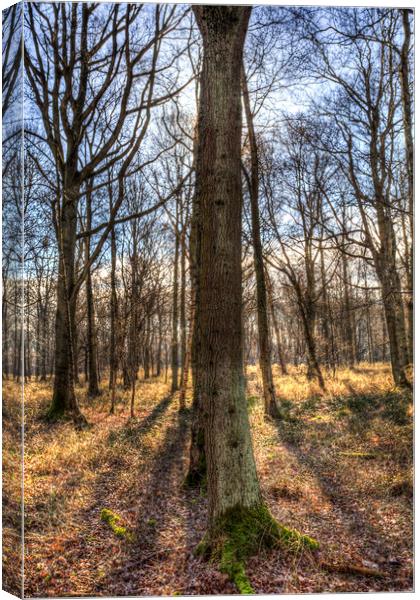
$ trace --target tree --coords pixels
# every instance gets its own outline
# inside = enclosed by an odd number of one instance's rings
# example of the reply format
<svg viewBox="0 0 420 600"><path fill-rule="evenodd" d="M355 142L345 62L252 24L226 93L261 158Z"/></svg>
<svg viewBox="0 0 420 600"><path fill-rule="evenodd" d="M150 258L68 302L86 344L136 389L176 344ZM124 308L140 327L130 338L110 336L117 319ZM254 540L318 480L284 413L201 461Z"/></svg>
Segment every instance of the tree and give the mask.
<svg viewBox="0 0 420 600"><path fill-rule="evenodd" d="M28 4L27 22L31 42L25 46L25 66L29 84L42 119L44 133L30 131L31 135L45 143L52 157L58 180L52 204L59 257L55 338L55 371L53 396L49 416L53 418L68 413L79 423L84 423L74 391L75 362L76 306L78 292L110 232L123 201L123 181L145 137L151 117L151 109L172 96L179 88L177 82L165 93L156 94L158 58L160 54L162 37L172 30L182 17L175 7L154 7L154 19L149 19L143 5L111 5L106 8L94 3L50 5L48 15L40 5ZM83 238L102 230L102 234L78 277L75 270L76 243L79 238L77 231L77 213L83 193L83 186L88 180L102 178L102 187L108 184L103 175L117 165L118 194L104 226L83 233ZM138 44L132 37L141 18L145 33ZM87 158L82 155L86 145L92 149ZM158 68L160 73L165 71L165 63Z"/></svg>
<svg viewBox="0 0 420 600"><path fill-rule="evenodd" d="M271 350L269 336L269 331L266 282L264 270L264 262L260 230L260 218L258 202L259 196L259 165L258 146L255 131L245 70L243 67L242 80L242 85L250 154L250 174L247 173L247 179L251 208L252 238L254 254L254 263L257 293L257 311L259 346L259 359L263 385L265 411L267 415L275 418L279 418L279 411L276 404L276 398L271 365Z"/></svg>
<svg viewBox="0 0 420 600"><path fill-rule="evenodd" d="M242 182L241 177L241 73L243 47L251 11L251 7L208 7L195 5L193 9L203 40L203 61L201 79L196 176L196 193L199 210L198 227L200 234L197 252L199 297L196 308L197 330L197 368L200 381L200 398L204 422L207 481L209 504L207 537L201 546L202 551L214 550L221 553L222 569L232 577L241 592L253 591L244 573L244 560L262 545L272 543L281 533L281 529L273 520L263 502L255 466L245 392L243 364L241 259Z"/></svg>

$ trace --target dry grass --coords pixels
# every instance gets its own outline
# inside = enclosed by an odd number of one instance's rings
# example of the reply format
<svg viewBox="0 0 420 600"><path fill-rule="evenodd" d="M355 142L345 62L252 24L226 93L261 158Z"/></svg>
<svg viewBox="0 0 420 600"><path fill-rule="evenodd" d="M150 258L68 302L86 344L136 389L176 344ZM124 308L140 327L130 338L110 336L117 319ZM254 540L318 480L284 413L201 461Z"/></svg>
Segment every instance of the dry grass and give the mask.
<svg viewBox="0 0 420 600"><path fill-rule="evenodd" d="M43 419L51 393L50 385L31 382L26 387L25 422L25 480L26 596L151 594L155 595L227 593L235 591L212 565L199 563L190 553L205 528L206 498L197 492L186 492L181 486L188 459L188 414L179 417L177 398L170 399L168 385L155 379L138 383L135 420L129 420L129 394L120 393L116 414L110 417L108 391L92 403L86 400L82 386L76 391L91 427L77 432L70 421L49 425ZM278 424L264 417L260 398L261 384L257 368L247 368L249 405L256 457L264 495L273 513L281 521L319 539L322 546L321 559L332 566L373 565L385 575L380 580L339 572L328 572L320 563L301 556L287 559L275 553L251 561L249 570L253 587L260 593L335 591L402 590L411 589L412 406L410 396L392 387L389 365L360 365L355 369L339 369L334 377L326 374L327 391L323 395L315 384L308 383L302 370L290 368L290 375L282 377L275 366L275 380L282 419ZM6 382L6 409L4 447L5 493L14 499L12 520L6 523L5 552L10 569L17 554L13 539L20 479L10 477L16 463L16 425L19 415L19 400ZM121 525L136 533L135 543L117 537L99 518L104 507L121 516ZM14 574L10 571L8 587L12 586Z"/></svg>

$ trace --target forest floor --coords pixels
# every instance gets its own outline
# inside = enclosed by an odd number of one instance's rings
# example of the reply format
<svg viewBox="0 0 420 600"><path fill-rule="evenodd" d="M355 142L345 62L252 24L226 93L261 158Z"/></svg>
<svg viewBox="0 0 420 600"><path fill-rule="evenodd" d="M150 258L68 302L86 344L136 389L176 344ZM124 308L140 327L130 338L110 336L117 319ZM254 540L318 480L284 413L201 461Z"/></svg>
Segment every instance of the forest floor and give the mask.
<svg viewBox="0 0 420 600"><path fill-rule="evenodd" d="M116 414L110 417L108 391L92 403L86 400L84 387L77 388L82 408L92 427L77 432L71 423L47 424L41 417L46 411L51 392L48 384L29 383L26 388L25 431L25 596L44 596L200 595L237 593L235 589L217 567L194 556L194 549L206 529L206 493L182 487L188 463L190 412L178 413L178 395L171 396L163 379L137 383L136 418L128 419L128 394L120 396ZM264 419L260 394L261 390L257 368L248 368L248 400L257 466L265 499L275 518L319 540L321 548L317 555L287 554L278 549L250 559L246 570L256 593L403 591L412 590L412 405L410 396L392 387L389 365L360 365L353 370L341 369L327 378L327 392L321 395L316 385L307 383L303 371L291 368L289 376L275 376L281 422ZM18 478L11 482L8 472L14 461L11 392L4 420L4 479L7 493L17 494ZM120 538L100 516L104 508L118 515L127 533ZM4 550L7 562L13 561L12 535L6 519ZM7 396L9 382L2 386Z"/></svg>

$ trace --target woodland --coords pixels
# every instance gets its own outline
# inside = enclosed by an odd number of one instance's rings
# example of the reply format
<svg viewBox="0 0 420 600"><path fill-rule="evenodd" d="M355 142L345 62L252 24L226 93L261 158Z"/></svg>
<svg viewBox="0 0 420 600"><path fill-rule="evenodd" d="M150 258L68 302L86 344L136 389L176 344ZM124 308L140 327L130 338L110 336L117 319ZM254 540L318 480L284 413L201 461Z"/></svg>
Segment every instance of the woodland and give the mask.
<svg viewBox="0 0 420 600"><path fill-rule="evenodd" d="M413 188L413 9L78 2L25 2L3 10L3 155L2 352L3 418L3 589L16 595L30 597L413 591Z"/></svg>

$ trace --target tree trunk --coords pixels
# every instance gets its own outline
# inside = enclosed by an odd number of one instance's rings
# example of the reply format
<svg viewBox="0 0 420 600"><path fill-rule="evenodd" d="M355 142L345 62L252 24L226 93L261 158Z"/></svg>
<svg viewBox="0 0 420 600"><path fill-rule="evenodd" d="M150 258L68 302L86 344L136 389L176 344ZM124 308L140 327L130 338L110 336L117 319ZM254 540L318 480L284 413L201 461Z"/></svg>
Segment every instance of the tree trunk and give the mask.
<svg viewBox="0 0 420 600"><path fill-rule="evenodd" d="M410 225L410 240L407 283L409 290L409 298L407 302L408 324L408 349L409 361L413 362L413 329L414 325L413 310L413 266L414 212L414 149L412 129L413 129L412 104L412 94L410 88L410 65L409 56L411 41L411 33L408 9L401 9L400 12L402 20L404 33L403 44L400 51L400 79L403 116L404 134L406 158L408 195L408 213Z"/></svg>
<svg viewBox="0 0 420 600"><path fill-rule="evenodd" d="M245 72L243 68L242 73L242 86L251 158L251 173L249 185L249 190L251 209L252 235L257 296L257 309L259 352L259 363L262 377L265 414L278 419L279 413L276 402L275 390L272 373L267 307L267 296L264 272L264 263L260 231L260 219L258 203L259 191L259 169L258 148L255 133Z"/></svg>
<svg viewBox="0 0 420 600"><path fill-rule="evenodd" d="M349 276L348 271L347 256L343 253L341 257L344 294L344 320L343 318L345 356L347 365L351 368L354 367L355 361L355 351L354 324L354 320L351 308L350 295Z"/></svg>
<svg viewBox="0 0 420 600"><path fill-rule="evenodd" d="M194 486L199 485L205 481L206 469L206 463L204 443L204 428L202 408L200 377L201 372L198 368L199 349L200 345L197 317L200 294L199 284L200 256L199 250L201 239L201 230L199 225L200 207L196 184L192 209L190 239L190 253L191 305L192 316L191 331L191 364L193 395L192 405L191 436L189 463L189 469L185 481L187 485ZM198 143L198 135L196 131L193 149L193 160L196 171Z"/></svg>
<svg viewBox="0 0 420 600"><path fill-rule="evenodd" d="M41 307L41 321L42 319L41 328L41 354L40 377L40 381L45 382L47 379L47 331L48 327L47 314L47 307L45 303Z"/></svg>
<svg viewBox="0 0 420 600"><path fill-rule="evenodd" d="M173 276L172 308L172 328L171 351L171 369L172 377L171 390L173 394L178 388L178 362L179 358L178 353L179 350L178 345L178 304L179 300L178 295L178 274L179 252L179 241L178 222L179 200L177 197L177 216L176 220L175 243L174 269Z"/></svg>
<svg viewBox="0 0 420 600"><path fill-rule="evenodd" d="M92 398L100 395L98 380L97 357L97 345L95 319L94 301L93 296L91 268L89 267L86 278L86 294L87 316L87 338L88 360L88 396ZM92 226L91 203L91 190L89 189L86 194L86 228L89 232ZM86 263L90 258L90 238L86 236L85 247Z"/></svg>
<svg viewBox="0 0 420 600"><path fill-rule="evenodd" d="M85 420L79 408L74 389L74 343L76 300L74 292L74 266L76 243L77 203L80 190L76 187L68 187L64 192L61 220L58 230L59 266L57 285L57 301L55 331L55 372L52 402L48 415L52 419L59 417L67 413L71 415L75 421L82 424Z"/></svg>
<svg viewBox="0 0 420 600"><path fill-rule="evenodd" d="M389 340L390 348L390 354L393 377L395 384L404 387L411 387L407 378L406 369L409 364L408 351L405 333L405 329L403 303L401 296L401 289L398 275L396 271L392 273L388 272L388 276L385 276L382 281L382 295L385 317Z"/></svg>
<svg viewBox="0 0 420 600"><path fill-rule="evenodd" d="M272 326L273 326L276 340L277 354L282 375L288 375L287 366L284 358L283 347L280 335L280 330L274 304L273 286L268 271L265 272L267 285L268 299L270 310Z"/></svg>
<svg viewBox="0 0 420 600"><path fill-rule="evenodd" d="M117 329L117 313L118 309L116 287L116 260L117 256L115 227L112 227L110 234L111 236L111 291L110 314L110 348L109 361L110 367L109 384L109 388L111 392L111 400L110 413L113 414L115 410L115 404L116 384L118 364L117 352L116 348L117 338L116 327Z"/></svg>
<svg viewBox="0 0 420 600"><path fill-rule="evenodd" d="M181 246L181 279L180 302L180 346L181 384L182 392L179 397L179 406L181 410L185 408L185 393L186 381L184 382L185 375L188 375L188 365L187 368L187 372L185 371L187 354L187 333L186 329L187 325L186 320L186 238L186 223L182 223Z"/></svg>
<svg viewBox="0 0 420 600"><path fill-rule="evenodd" d="M199 281L200 296L196 314L199 341L197 365L204 420L208 496L209 500L209 537L217 536L218 524L231 512L260 506L262 502L253 453L244 384L241 311L242 304L241 255L242 186L241 181L241 92L240 79L243 45L251 8L200 6L195 5L193 9L202 35L204 48L200 98L198 151L196 172L201 231Z"/></svg>

